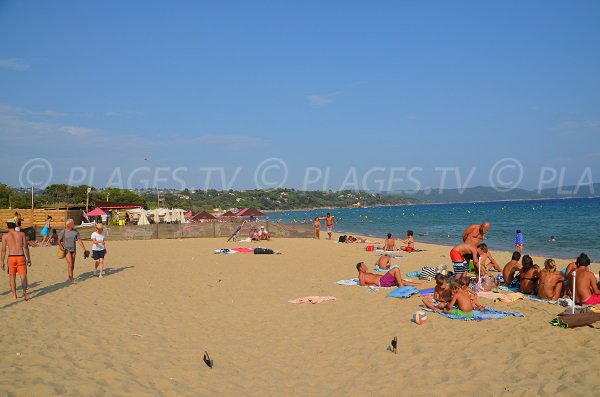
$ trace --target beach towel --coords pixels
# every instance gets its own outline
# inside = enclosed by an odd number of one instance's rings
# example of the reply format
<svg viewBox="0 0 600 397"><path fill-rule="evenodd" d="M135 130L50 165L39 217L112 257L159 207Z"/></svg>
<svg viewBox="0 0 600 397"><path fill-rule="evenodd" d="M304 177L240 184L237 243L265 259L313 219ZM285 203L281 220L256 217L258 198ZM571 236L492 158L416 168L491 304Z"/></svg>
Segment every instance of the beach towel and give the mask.
<svg viewBox="0 0 600 397"><path fill-rule="evenodd" d="M316 304L331 300L335 300L337 298L333 296L305 296L307 297L303 297L288 301L289 303L298 304L306 304L304 303Z"/></svg>
<svg viewBox="0 0 600 397"><path fill-rule="evenodd" d="M335 283L339 285L351 286L355 286L366 287L370 290L375 291L380 289L384 289L395 288L397 287L390 287L370 286L360 286L358 278L352 278L354 279L340 280ZM411 280L406 280L409 281Z"/></svg>
<svg viewBox="0 0 600 397"><path fill-rule="evenodd" d="M419 278L421 273L420 271L415 271L411 272L407 272L406 275L408 277L414 278L413 277Z"/></svg>
<svg viewBox="0 0 600 397"><path fill-rule="evenodd" d="M384 256L386 255L393 259L406 259L408 258L399 254L391 253L383 253L385 254L380 254L377 256Z"/></svg>
<svg viewBox="0 0 600 397"><path fill-rule="evenodd" d="M434 293L435 288L425 288L427 289L423 289L419 290L420 295L423 296L432 296Z"/></svg>
<svg viewBox="0 0 600 397"><path fill-rule="evenodd" d="M498 289L500 290L504 290L515 291L519 292L520 288L517 286L509 286L503 285L505 286L499 286Z"/></svg>
<svg viewBox="0 0 600 397"><path fill-rule="evenodd" d="M490 308L485 308L487 309L481 311L477 310L473 310L473 317L466 317L458 315L442 312L444 311L436 311L426 308L422 310L438 313L445 317L452 319L467 321L472 321L495 320L502 319L511 316L520 317L524 317L523 313L514 311L501 311Z"/></svg>
<svg viewBox="0 0 600 397"><path fill-rule="evenodd" d="M496 302L513 302L524 299L524 295L520 293L511 293L507 294L501 293L495 293L491 291L483 291L478 293L478 296L483 298L490 299Z"/></svg>
<svg viewBox="0 0 600 397"><path fill-rule="evenodd" d="M389 269L383 269L378 266L380 265L375 265L374 270L378 272L382 272L385 273L394 268L399 268L399 266L397 265L391 265Z"/></svg>
<svg viewBox="0 0 600 397"><path fill-rule="evenodd" d="M254 253L254 249L250 248L242 247L237 247L239 248L234 248L230 249L226 248L215 250L214 251L215 254L223 254L244 253Z"/></svg>
<svg viewBox="0 0 600 397"><path fill-rule="evenodd" d="M399 287L392 291L386 295L387 297L400 298L407 298L415 294L419 293L419 291L416 287L410 286L406 286L402 287Z"/></svg>

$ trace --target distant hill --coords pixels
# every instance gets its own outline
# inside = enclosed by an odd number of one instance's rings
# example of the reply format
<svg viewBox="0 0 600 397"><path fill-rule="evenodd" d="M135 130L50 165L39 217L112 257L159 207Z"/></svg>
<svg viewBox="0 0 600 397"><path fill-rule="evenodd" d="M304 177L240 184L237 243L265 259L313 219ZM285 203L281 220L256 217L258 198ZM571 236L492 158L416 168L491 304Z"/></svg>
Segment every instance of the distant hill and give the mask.
<svg viewBox="0 0 600 397"><path fill-rule="evenodd" d="M566 186L559 188L542 189L541 191L534 190L518 189L511 190L507 192L499 191L491 187L480 186L471 188L459 189L444 189L446 190L433 189L429 191L423 190L416 193L401 191L397 191L386 193L393 195L399 195L421 201L435 203L448 203L467 202L490 201L517 200L552 199L579 198L600 197L600 182L595 184L582 186L578 188L575 186Z"/></svg>

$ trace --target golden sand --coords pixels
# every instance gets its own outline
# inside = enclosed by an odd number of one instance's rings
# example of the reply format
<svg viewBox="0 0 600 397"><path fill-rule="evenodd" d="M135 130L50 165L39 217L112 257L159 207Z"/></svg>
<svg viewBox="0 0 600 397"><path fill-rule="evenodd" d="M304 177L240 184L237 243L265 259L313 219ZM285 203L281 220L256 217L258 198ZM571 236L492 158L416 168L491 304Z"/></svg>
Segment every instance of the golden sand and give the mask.
<svg viewBox="0 0 600 397"><path fill-rule="evenodd" d="M535 302L494 303L481 299L484 303L501 310L522 311L526 317L480 322L455 321L431 313L427 322L420 326L411 322L412 313L419 309L420 298L400 299L385 298L386 290L372 292L367 288L335 285L336 280L356 277L355 263L365 261L371 269L378 255L364 250L364 244L338 244L328 240L282 239L260 244L283 251L285 255L213 254L214 249L251 245L247 243L225 243L223 238L108 242L107 266L111 269L102 280L91 276L93 260L77 258L75 284L66 283L66 263L56 258L56 248L32 248L33 266L29 272L31 301L12 302L5 274L0 291L0 396L157 396L371 396L506 395L515 396L596 395L600 387L598 322L595 328L560 329L548 324L563 307ZM418 244L425 252L405 254L406 259L394 259L404 273L428 265L449 264L448 247ZM292 305L286 301L306 295L334 295L338 299L316 305ZM206 349L214 361L214 368L208 368L201 360ZM398 355L387 350L392 337L398 336ZM494 253L501 265L508 261L509 253ZM568 261L558 261L559 269ZM597 273L598 263L591 267Z"/></svg>

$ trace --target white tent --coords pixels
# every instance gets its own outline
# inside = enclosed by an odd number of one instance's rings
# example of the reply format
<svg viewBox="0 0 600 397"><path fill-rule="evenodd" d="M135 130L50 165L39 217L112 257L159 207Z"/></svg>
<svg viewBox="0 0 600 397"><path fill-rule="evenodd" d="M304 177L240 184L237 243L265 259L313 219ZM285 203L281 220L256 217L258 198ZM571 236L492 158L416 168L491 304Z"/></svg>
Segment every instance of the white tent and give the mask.
<svg viewBox="0 0 600 397"><path fill-rule="evenodd" d="M150 224L146 215L146 211L145 210L141 210L143 211L140 211L140 216L137 224L140 225L148 225Z"/></svg>
<svg viewBox="0 0 600 397"><path fill-rule="evenodd" d="M158 208L153 211L153 215L154 221L156 224L160 223L160 219L159 210Z"/></svg>
<svg viewBox="0 0 600 397"><path fill-rule="evenodd" d="M168 209L167 208L164 218L164 222L167 223L172 223L173 221L172 215L172 211Z"/></svg>

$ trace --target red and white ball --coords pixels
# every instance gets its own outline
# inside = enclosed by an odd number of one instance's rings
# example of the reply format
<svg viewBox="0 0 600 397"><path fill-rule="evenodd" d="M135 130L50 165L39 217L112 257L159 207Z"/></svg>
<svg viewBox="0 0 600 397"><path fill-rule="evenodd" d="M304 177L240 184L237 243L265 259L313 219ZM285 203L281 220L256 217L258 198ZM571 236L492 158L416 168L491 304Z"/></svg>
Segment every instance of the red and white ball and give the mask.
<svg viewBox="0 0 600 397"><path fill-rule="evenodd" d="M424 324L427 320L427 313L423 311L418 311L413 314L413 322L420 325Z"/></svg>

